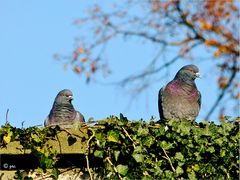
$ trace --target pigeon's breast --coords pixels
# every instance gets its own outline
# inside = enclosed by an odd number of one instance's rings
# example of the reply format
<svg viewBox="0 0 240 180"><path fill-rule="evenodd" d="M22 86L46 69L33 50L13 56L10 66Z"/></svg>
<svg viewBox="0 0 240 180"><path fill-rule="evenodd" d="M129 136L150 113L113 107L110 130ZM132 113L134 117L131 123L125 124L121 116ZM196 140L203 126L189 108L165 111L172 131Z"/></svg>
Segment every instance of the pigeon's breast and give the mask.
<svg viewBox="0 0 240 180"><path fill-rule="evenodd" d="M197 102L198 98L198 94L197 91L188 91L178 87L177 84L172 84L174 85L167 86L163 92L162 96L162 100L163 112L165 118L168 119L178 118L179 119L184 118L188 119L192 121L193 120L197 117L199 110L199 105Z"/></svg>
<svg viewBox="0 0 240 180"><path fill-rule="evenodd" d="M192 102L196 102L198 100L199 96L198 91L195 87L189 86L182 86L178 84L180 83L175 82L171 84L166 87L166 91L168 95L169 94L170 97L174 97L174 99L182 99L182 101Z"/></svg>
<svg viewBox="0 0 240 180"><path fill-rule="evenodd" d="M55 106L52 110L50 114L50 118L52 121L59 122L65 122L69 123L74 120L76 116L76 112L75 111L72 107L64 106Z"/></svg>

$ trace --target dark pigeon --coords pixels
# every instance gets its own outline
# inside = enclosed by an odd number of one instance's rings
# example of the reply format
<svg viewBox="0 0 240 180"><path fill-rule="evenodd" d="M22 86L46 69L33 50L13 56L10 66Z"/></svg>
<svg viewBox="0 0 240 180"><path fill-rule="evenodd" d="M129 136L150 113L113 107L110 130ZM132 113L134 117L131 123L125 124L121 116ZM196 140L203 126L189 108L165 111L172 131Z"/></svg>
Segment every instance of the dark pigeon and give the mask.
<svg viewBox="0 0 240 180"><path fill-rule="evenodd" d="M165 86L160 89L158 97L158 104L159 112L161 120L165 120L174 119L178 120L182 119L186 119L192 122L196 119L200 110L201 104L201 95L197 88L195 83L195 79L200 76L199 70L197 66L193 65L186 65L179 70L172 81L171 81Z"/></svg>
<svg viewBox="0 0 240 180"><path fill-rule="evenodd" d="M73 124L77 123L78 122L85 122L84 117L80 112L76 111L75 110L72 104L73 97L72 99L72 97L73 95L71 91L67 89L64 89L58 93L56 97L51 110L49 114L44 123L44 126L54 126L58 125L63 128L72 128Z"/></svg>

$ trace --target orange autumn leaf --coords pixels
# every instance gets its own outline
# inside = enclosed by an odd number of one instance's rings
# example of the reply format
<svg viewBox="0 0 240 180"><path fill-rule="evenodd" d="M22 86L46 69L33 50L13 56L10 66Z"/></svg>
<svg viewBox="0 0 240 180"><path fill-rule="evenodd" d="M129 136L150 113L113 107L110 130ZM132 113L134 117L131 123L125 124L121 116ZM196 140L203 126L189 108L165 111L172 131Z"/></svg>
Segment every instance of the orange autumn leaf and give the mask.
<svg viewBox="0 0 240 180"><path fill-rule="evenodd" d="M91 71L93 74L96 70L96 64L93 62L91 65Z"/></svg>
<svg viewBox="0 0 240 180"><path fill-rule="evenodd" d="M218 82L219 88L223 89L227 86L229 81L227 77L220 77L218 80Z"/></svg>
<svg viewBox="0 0 240 180"><path fill-rule="evenodd" d="M82 73L81 72L81 68L78 66L74 66L73 71L78 74Z"/></svg>
<svg viewBox="0 0 240 180"><path fill-rule="evenodd" d="M216 27L212 28L212 32L213 31L218 34L222 32L223 30L221 29L224 29L220 26L214 26Z"/></svg>
<svg viewBox="0 0 240 180"><path fill-rule="evenodd" d="M218 41L217 41L214 39L206 39L205 41L205 45L208 46L215 46L219 44Z"/></svg>
<svg viewBox="0 0 240 180"><path fill-rule="evenodd" d="M227 38L231 40L233 37L232 33L230 32L226 32L225 35Z"/></svg>
<svg viewBox="0 0 240 180"><path fill-rule="evenodd" d="M219 120L224 121L225 119L225 109L223 108L221 108L219 116Z"/></svg>
<svg viewBox="0 0 240 180"><path fill-rule="evenodd" d="M89 59L87 58L82 58L81 61L83 63L84 63Z"/></svg>
<svg viewBox="0 0 240 180"><path fill-rule="evenodd" d="M215 51L214 56L216 58L218 58L220 55L225 54L231 54L231 47L227 45L219 45L217 50Z"/></svg>
<svg viewBox="0 0 240 180"><path fill-rule="evenodd" d="M201 20L200 23L200 28L203 30L211 30L212 28L212 24L208 22L205 20Z"/></svg>
<svg viewBox="0 0 240 180"><path fill-rule="evenodd" d="M221 52L218 50L214 52L214 57L217 58L221 55Z"/></svg>
<svg viewBox="0 0 240 180"><path fill-rule="evenodd" d="M231 53L230 48L230 47L226 45L222 45L218 47L220 48L219 49L222 53L229 54Z"/></svg>
<svg viewBox="0 0 240 180"><path fill-rule="evenodd" d="M81 46L78 50L79 53L84 53L84 48L82 47Z"/></svg>

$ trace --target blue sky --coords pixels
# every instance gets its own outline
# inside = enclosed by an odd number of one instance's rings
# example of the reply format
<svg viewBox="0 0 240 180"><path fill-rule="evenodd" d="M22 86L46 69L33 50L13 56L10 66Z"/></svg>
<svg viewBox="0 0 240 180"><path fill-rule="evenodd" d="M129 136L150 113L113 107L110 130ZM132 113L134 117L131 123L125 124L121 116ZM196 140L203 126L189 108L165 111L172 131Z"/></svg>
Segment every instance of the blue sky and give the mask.
<svg viewBox="0 0 240 180"><path fill-rule="evenodd" d="M176 72L180 67L190 63L182 60L171 69L169 76L153 85L149 90L139 96L134 102L129 105L130 99L128 92L114 86L106 86L95 83L87 85L84 78L78 76L70 70L64 71L62 62L53 59L53 53L70 54L74 47L74 37L78 36L79 31L73 24L74 20L85 15L86 9L95 2L71 0L71 1L43 0L39 1L14 1L2 1L0 4L0 20L1 24L0 33L0 82L1 86L0 93L0 124L4 124L7 109L9 108L9 112L8 119L12 125L20 127L23 120L25 127L43 124L43 122L50 110L56 94L61 90L67 88L72 90L74 95L74 99L73 103L76 109L82 112L86 118L102 119L112 115L118 115L122 113L130 119L138 120L142 118L147 121L153 116L158 118L157 101L158 90L167 82L172 79ZM144 68L147 63L146 59L154 54L149 48L139 45L135 42L126 42L119 39L117 39L110 44L111 50L108 57L113 73L107 80L109 82L116 81L132 73L137 72ZM217 77L217 71L213 70L214 66L205 62L197 63L200 68L203 78L196 82L202 94L202 99L203 105L198 120L199 122L205 116L206 111L213 102L216 95L216 88L214 84ZM217 113L211 118L216 119ZM135 61L138 60L137 67ZM136 48L138 53L135 52Z"/></svg>

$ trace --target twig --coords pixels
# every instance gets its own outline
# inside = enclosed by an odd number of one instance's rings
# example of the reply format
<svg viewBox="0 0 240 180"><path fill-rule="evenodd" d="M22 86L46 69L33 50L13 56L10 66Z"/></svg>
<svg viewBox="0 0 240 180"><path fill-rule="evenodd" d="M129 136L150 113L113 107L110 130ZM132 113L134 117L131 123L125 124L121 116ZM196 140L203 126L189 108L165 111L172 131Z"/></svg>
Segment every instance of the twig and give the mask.
<svg viewBox="0 0 240 180"><path fill-rule="evenodd" d="M87 168L89 173L90 179L93 180L93 179L89 166L88 151L85 155L86 160L87 164ZM94 131L90 128L88 129L91 130L92 134L93 133L89 139L88 138L87 145L87 149L89 149L89 144L91 140L95 135Z"/></svg>
<svg viewBox="0 0 240 180"><path fill-rule="evenodd" d="M40 180L45 179L52 177L52 174L49 172L45 173L47 174L41 174L41 176L39 177L32 177L34 174L31 175L30 176L36 180ZM76 167L73 167L69 168L63 170L58 174L60 175L73 170L77 168ZM35 175L39 175L37 174L35 174Z"/></svg>
<svg viewBox="0 0 240 180"><path fill-rule="evenodd" d="M86 159L88 172L90 176L90 179L93 180L92 174L91 174L89 166L89 162L88 155L85 156Z"/></svg>
<svg viewBox="0 0 240 180"><path fill-rule="evenodd" d="M180 54L176 56L169 61L164 64L161 66L153 70L149 71L148 69L142 73L136 75L130 76L120 81L119 84L124 87L127 83L131 81L132 82L136 80L141 79L145 77L159 72L165 68L169 67L171 65L177 61L178 59L182 58L182 55ZM191 52L190 51L198 46L198 45L202 44L202 42L198 42L194 44L193 44L188 48L185 50L185 53Z"/></svg>
<svg viewBox="0 0 240 180"><path fill-rule="evenodd" d="M60 129L65 132L69 135L71 135L75 136L79 138L83 138L82 137L74 133L69 132L67 129Z"/></svg>
<svg viewBox="0 0 240 180"><path fill-rule="evenodd" d="M131 138L129 134L124 127L122 127L124 132L133 143L134 150L136 148L136 144L132 138Z"/></svg>
<svg viewBox="0 0 240 180"><path fill-rule="evenodd" d="M235 68L234 67L237 65L233 65L235 66L232 68L232 73L229 81L227 85L222 90L220 94L216 100L212 107L208 113L205 118L207 120L209 120L209 118L211 115L215 110L218 105L224 96L228 88L229 88L233 81L236 75L237 71L233 69ZM236 60L235 62L237 62Z"/></svg>
<svg viewBox="0 0 240 180"><path fill-rule="evenodd" d="M158 128L162 127L160 125L160 124L157 124L153 125L147 125L147 127L159 129Z"/></svg>
<svg viewBox="0 0 240 180"><path fill-rule="evenodd" d="M113 165L114 170L118 175L119 179L123 180L121 179L123 179L118 172L116 168L111 161L109 157L106 158L106 159L109 163L112 167Z"/></svg>
<svg viewBox="0 0 240 180"><path fill-rule="evenodd" d="M169 42L165 40L157 38L154 36L152 36L148 34L145 32L140 32L128 31L118 30L116 27L110 26L113 27L116 33L121 34L125 36L133 36L140 37L146 39L155 43L157 43L161 44L165 46L178 46L192 41L196 39L194 38L188 38L183 40L179 42Z"/></svg>
<svg viewBox="0 0 240 180"><path fill-rule="evenodd" d="M105 129L105 126L97 125L93 126L90 127L92 128L98 128ZM85 127L82 128L89 128L89 126Z"/></svg>
<svg viewBox="0 0 240 180"><path fill-rule="evenodd" d="M165 156L163 156L164 158L168 160L172 169L175 172L176 171L175 168L174 168L171 160L167 154L164 148L162 148L165 155ZM166 157L165 157L166 156Z"/></svg>
<svg viewBox="0 0 240 180"><path fill-rule="evenodd" d="M8 117L9 109L7 109L6 116L6 124L5 125L9 124L8 123Z"/></svg>

